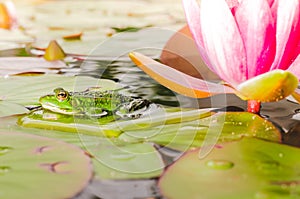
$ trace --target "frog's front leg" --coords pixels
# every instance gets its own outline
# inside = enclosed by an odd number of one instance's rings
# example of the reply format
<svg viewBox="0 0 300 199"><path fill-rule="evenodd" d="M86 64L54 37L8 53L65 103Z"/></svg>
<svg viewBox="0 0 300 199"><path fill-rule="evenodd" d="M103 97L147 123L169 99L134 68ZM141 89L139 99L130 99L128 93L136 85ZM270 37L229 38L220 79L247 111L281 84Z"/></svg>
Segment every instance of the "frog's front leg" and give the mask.
<svg viewBox="0 0 300 199"><path fill-rule="evenodd" d="M109 114L110 113L106 110L102 108L95 107L91 107L87 110L86 111L86 115L93 118L100 118L105 116Z"/></svg>

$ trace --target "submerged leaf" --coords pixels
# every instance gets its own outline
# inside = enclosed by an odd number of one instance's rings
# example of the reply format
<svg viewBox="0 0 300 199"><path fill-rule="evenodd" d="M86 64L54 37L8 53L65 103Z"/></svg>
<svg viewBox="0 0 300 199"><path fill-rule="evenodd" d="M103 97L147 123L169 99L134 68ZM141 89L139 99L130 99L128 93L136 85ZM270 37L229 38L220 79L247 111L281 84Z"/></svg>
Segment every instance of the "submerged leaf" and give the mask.
<svg viewBox="0 0 300 199"><path fill-rule="evenodd" d="M290 199L299 198L300 183L299 171L300 173L300 162L299 158L300 149L284 145L251 138L245 138L239 141L215 146L213 150L203 159L199 159L199 150L189 151L176 162L168 168L159 181L159 187L165 198L172 199L192 198L231 199L276 198L281 198Z"/></svg>
<svg viewBox="0 0 300 199"><path fill-rule="evenodd" d="M18 133L6 133L0 132L0 168L1 198L23 198L24 196L27 198L43 198L47 199L60 198L71 198L81 191L88 183L92 175L92 171L90 159L85 155L83 151L78 148L60 141L38 136L29 135ZM16 191L16 187L18 187L18 191Z"/></svg>

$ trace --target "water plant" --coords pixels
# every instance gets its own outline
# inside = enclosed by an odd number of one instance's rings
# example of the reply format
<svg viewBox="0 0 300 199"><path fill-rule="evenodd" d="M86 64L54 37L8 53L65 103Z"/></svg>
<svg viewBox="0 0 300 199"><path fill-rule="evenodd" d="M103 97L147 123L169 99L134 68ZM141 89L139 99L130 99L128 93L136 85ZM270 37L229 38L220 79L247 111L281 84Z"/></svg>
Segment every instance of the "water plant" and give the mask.
<svg viewBox="0 0 300 199"><path fill-rule="evenodd" d="M283 99L291 94L299 99L299 93L295 92L300 76L299 68L300 20L300 4L298 0L292 0L288 2L281 0L244 0L240 1L236 0L229 1L223 0L202 0L199 6L196 0L184 0L183 3L189 28L192 34L199 52L203 60L209 69L218 75L223 81L218 84L195 78L153 60L139 53L134 52L129 55L135 63L157 81L175 91L188 96L199 98L206 97L220 93L234 93L242 99L248 101L248 112L260 112L260 103L277 101Z"/></svg>

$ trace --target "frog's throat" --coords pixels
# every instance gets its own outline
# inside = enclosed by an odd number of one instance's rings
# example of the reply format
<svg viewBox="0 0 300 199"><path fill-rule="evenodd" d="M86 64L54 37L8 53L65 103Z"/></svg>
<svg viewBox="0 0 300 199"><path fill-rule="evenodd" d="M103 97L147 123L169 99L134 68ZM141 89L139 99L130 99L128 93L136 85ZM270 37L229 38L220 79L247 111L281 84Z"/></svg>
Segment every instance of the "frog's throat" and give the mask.
<svg viewBox="0 0 300 199"><path fill-rule="evenodd" d="M46 104L42 104L42 106L43 108L51 111L54 112L63 114L72 115L77 113L76 111L69 109L64 109L57 107Z"/></svg>

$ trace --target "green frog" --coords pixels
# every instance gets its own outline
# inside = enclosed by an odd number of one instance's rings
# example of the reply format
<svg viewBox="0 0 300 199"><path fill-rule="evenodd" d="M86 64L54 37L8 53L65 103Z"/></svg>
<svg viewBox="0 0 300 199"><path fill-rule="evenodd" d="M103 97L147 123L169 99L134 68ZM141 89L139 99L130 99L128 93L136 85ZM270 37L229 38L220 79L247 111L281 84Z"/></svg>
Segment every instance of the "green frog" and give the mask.
<svg viewBox="0 0 300 199"><path fill-rule="evenodd" d="M81 92L68 92L62 88L58 88L54 89L54 94L51 94L40 97L39 101L42 107L47 110L58 113L63 114L78 116L86 116L98 118L109 115L115 114L123 118L137 118L141 116L143 112L147 110L152 103L148 100L137 97L127 96L120 93L116 90L100 91L98 87L93 87Z"/></svg>

